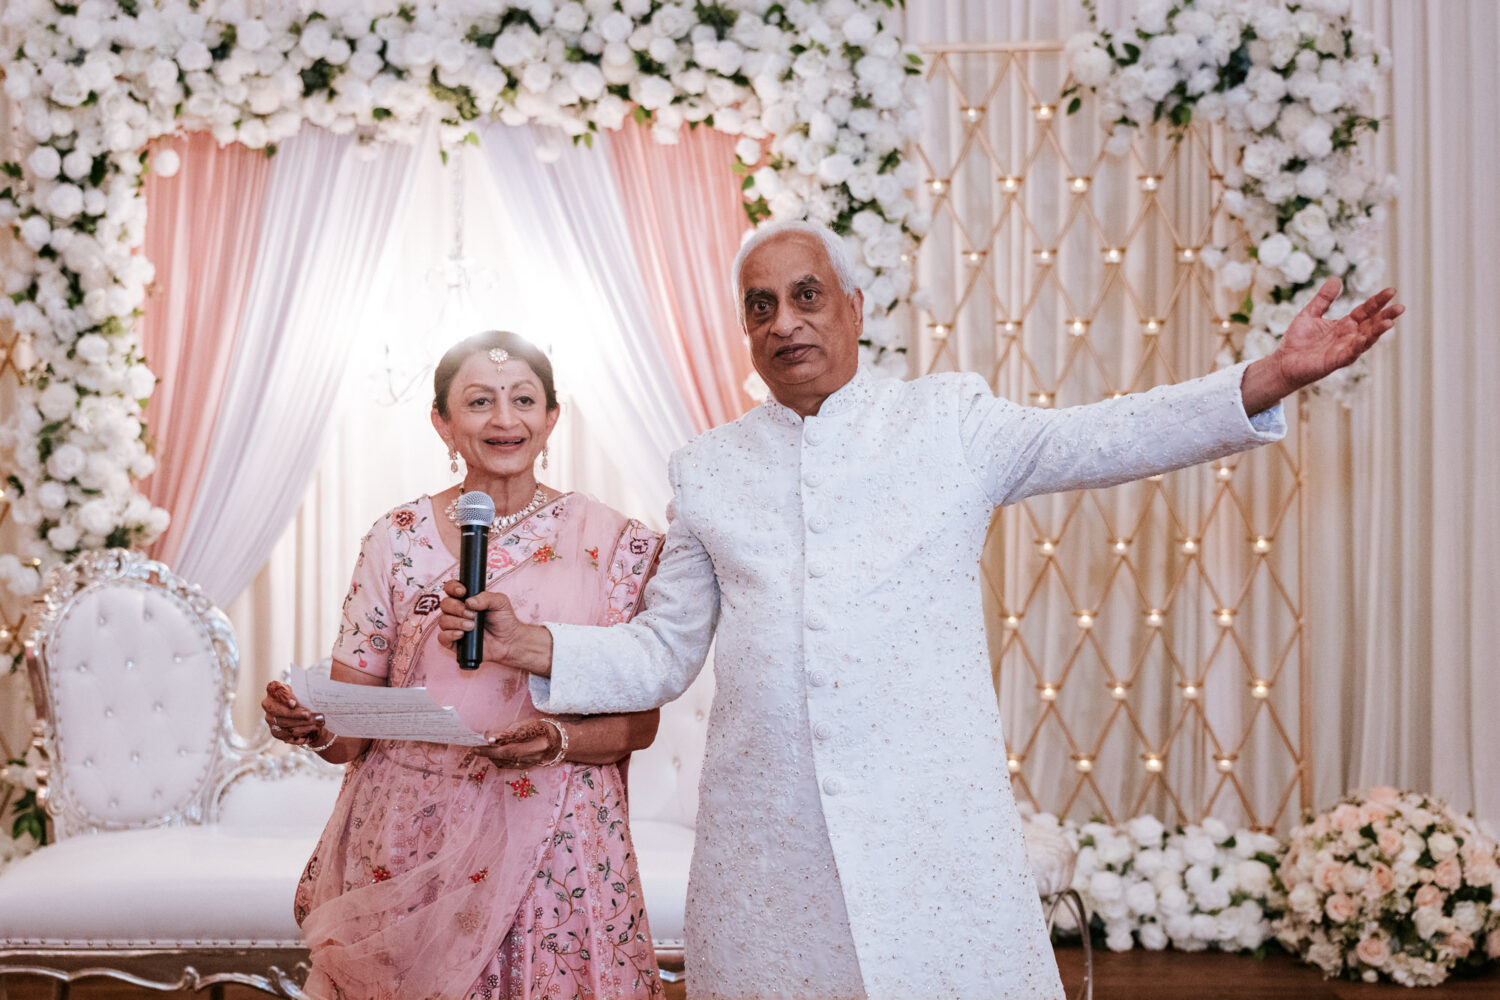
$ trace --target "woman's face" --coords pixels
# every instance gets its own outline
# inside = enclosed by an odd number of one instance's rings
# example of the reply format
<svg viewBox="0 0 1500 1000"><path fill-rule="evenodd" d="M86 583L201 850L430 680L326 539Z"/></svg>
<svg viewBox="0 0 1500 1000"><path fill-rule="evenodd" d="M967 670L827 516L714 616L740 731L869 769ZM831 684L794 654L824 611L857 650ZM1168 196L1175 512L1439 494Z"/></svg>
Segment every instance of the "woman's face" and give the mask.
<svg viewBox="0 0 1500 1000"><path fill-rule="evenodd" d="M543 382L526 362L514 358L497 367L485 351L470 355L459 368L448 391L446 419L434 409L431 418L444 443L457 450L466 464L471 487L477 477L507 478L523 473L530 474L535 460L544 447L558 417L558 410L547 411Z"/></svg>

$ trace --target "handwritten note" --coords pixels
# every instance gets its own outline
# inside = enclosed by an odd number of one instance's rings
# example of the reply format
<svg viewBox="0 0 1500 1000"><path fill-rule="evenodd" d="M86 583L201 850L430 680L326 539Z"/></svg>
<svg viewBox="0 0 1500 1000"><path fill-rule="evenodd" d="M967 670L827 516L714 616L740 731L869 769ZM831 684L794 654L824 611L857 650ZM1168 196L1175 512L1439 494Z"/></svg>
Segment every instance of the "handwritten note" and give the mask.
<svg viewBox="0 0 1500 1000"><path fill-rule="evenodd" d="M324 716L327 729L340 736L433 742L467 746L485 745L487 739L464 724L453 707L436 705L424 687L394 688L338 682L321 673L311 672L293 664L288 682L298 701Z"/></svg>

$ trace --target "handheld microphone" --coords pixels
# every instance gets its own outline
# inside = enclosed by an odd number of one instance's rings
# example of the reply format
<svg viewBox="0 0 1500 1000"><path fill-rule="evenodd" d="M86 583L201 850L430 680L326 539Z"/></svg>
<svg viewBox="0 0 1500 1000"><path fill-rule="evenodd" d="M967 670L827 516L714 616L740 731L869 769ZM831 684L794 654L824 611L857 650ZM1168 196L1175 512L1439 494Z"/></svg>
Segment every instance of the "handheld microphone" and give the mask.
<svg viewBox="0 0 1500 1000"><path fill-rule="evenodd" d="M461 531L459 581L465 589L466 598L482 592L485 588L488 533L495 514L494 501L483 491L469 491L457 499L455 517ZM476 617L475 627L460 638L456 650L459 668L465 670L476 670L482 660L484 612L479 612Z"/></svg>

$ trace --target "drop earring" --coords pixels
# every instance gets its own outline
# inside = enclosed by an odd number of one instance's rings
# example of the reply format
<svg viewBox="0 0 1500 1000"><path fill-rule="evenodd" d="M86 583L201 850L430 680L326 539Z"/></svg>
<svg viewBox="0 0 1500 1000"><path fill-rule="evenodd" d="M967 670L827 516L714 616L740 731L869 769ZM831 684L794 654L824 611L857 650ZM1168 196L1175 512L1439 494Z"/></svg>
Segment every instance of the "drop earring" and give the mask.
<svg viewBox="0 0 1500 1000"><path fill-rule="evenodd" d="M548 467L548 446L544 445L541 457L541 468L545 471Z"/></svg>
<svg viewBox="0 0 1500 1000"><path fill-rule="evenodd" d="M450 446L448 452L448 456L450 460L450 468L452 473L457 474L459 470L458 457L456 449Z"/></svg>

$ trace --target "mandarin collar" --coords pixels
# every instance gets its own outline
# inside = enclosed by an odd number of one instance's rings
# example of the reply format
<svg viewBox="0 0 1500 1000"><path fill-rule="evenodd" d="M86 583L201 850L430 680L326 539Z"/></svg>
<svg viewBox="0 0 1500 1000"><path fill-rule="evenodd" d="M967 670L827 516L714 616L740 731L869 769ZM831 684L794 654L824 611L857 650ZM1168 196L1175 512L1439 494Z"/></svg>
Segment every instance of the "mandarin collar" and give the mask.
<svg viewBox="0 0 1500 1000"><path fill-rule="evenodd" d="M851 379L824 400L816 416L820 418L838 415L868 401L872 396L872 376L862 368ZM769 416L779 423L796 426L803 424L803 418L795 411L776 400L774 396L768 396L762 405Z"/></svg>

